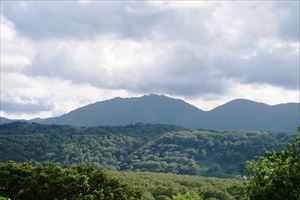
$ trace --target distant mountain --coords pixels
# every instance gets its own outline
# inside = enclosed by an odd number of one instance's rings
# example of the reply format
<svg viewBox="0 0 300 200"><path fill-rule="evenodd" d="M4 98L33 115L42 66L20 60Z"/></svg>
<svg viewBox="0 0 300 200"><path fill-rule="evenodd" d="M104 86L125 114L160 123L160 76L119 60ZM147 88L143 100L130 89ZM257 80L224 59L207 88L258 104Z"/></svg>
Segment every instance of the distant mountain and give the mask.
<svg viewBox="0 0 300 200"><path fill-rule="evenodd" d="M161 95L152 95L132 98L116 98L88 105L77 109L61 116L57 117L42 119L38 118L30 121L33 122L48 124L59 124L64 125L87 126L116 125L122 125L140 123L149 123L172 124L194 129L198 128L218 130L257 130L272 131L295 132L300 120L300 116L299 103L295 103L281 104L273 106L244 99L233 100L210 111L204 111L182 100L176 99Z"/></svg>
<svg viewBox="0 0 300 200"><path fill-rule="evenodd" d="M184 126L190 128L198 128L198 121L204 117L205 112L190 104L178 99L175 99L161 95L155 95L146 95L142 97L134 98L116 98L88 105L77 109L59 117L56 117L44 119L36 119L32 121L47 124L63 124L81 126L117 125L122 125L138 123L138 122L145 123L151 123L172 124Z"/></svg>
<svg viewBox="0 0 300 200"><path fill-rule="evenodd" d="M11 120L3 117L0 117L0 124L6 124L11 122Z"/></svg>
<svg viewBox="0 0 300 200"><path fill-rule="evenodd" d="M279 131L283 131L296 132L296 129L299 124L300 116L299 104L295 103L281 104L273 106L244 99L238 99L229 102L214 109L206 113L208 114L206 119L208 123L205 128L213 129L217 126L217 130L256 130Z"/></svg>
<svg viewBox="0 0 300 200"><path fill-rule="evenodd" d="M5 124L11 123L17 121L17 120L10 119L2 117L0 117L0 125Z"/></svg>

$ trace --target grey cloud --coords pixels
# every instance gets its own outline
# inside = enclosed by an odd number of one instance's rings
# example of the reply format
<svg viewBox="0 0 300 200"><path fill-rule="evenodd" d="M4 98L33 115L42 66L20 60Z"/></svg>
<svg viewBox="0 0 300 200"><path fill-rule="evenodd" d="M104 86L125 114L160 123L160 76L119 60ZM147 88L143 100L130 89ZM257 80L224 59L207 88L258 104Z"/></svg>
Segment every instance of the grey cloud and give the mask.
<svg viewBox="0 0 300 200"><path fill-rule="evenodd" d="M225 80L220 80L219 81L217 77L214 77L214 78L210 80L206 80L202 78L199 78L199 80L195 80L184 83L179 81L183 80L179 78L168 82L155 82L143 85L132 91L137 91L143 93L160 93L174 95L179 95L189 97L191 98L196 97L200 95L203 97L213 94L223 95L229 88L230 82L229 82Z"/></svg>
<svg viewBox="0 0 300 200"><path fill-rule="evenodd" d="M257 50L256 55L247 59L242 59L238 56L230 54L226 54L222 56L219 56L214 59L215 65L218 66L219 71L226 76L236 79L236 81L244 83L251 83L268 84L288 89L295 90L299 89L299 53L293 52L292 54L292 50L288 48L281 48L270 51L270 49Z"/></svg>
<svg viewBox="0 0 300 200"><path fill-rule="evenodd" d="M164 92L170 94L188 96L194 96L210 94L221 94L226 92L230 85L230 81L226 80L222 74L216 72L215 66L211 65L210 59L207 51L202 52L202 55L197 55L194 49L190 49L186 47L177 46L168 58L161 58L165 59L162 64L156 67L159 71L155 71L151 72L145 77L147 81L141 84L139 89L144 92L148 92L152 88L159 89L159 92Z"/></svg>
<svg viewBox="0 0 300 200"><path fill-rule="evenodd" d="M127 8L131 6L139 10L144 3L142 2L135 4L128 2L110 2L96 1L83 5L76 1L43 1L25 1L21 2L7 1L2 3L2 13L15 24L17 30L22 34L35 39L56 38L63 38L70 37L81 38L92 37L98 34L115 33L119 34L122 36L137 35L147 26L147 22L155 20L155 16L149 15L142 15L138 17L134 17L129 13Z"/></svg>
<svg viewBox="0 0 300 200"><path fill-rule="evenodd" d="M57 49L54 47L42 48L47 52L41 52L33 64L31 70L26 72L33 76L40 75L46 75L70 80L76 83L89 83L97 87L109 89L122 89L134 92L144 93L159 92L177 95L192 96L202 95L214 93L225 93L231 81L226 80L222 73L218 73L212 63L209 57L209 51L199 47L184 44L173 44L174 46L166 52L159 56L153 64L145 71L143 66L130 66L130 69L134 71L136 75L131 74L127 71L123 71L120 75L119 71L109 72L103 64L90 72L90 63L83 63L82 66L72 62L74 58L82 56L81 54L76 54L69 58L69 49L53 51L47 54L48 48L53 49ZM80 70L85 69L86 74ZM161 45L156 43L154 46L158 45L157 48ZM101 57L96 60L101 62ZM86 58L82 58L83 62Z"/></svg>
<svg viewBox="0 0 300 200"><path fill-rule="evenodd" d="M249 83L264 83L294 90L298 88L299 80L299 55L296 53L292 54L291 49L286 47L275 49L271 52L269 48L263 49L256 49L257 55L248 59L241 59L241 54L222 48L222 52L211 52L211 50L192 45L176 45L172 49L157 58L157 59L146 71L142 71L144 66L132 66L131 69L137 73L136 75L123 71L121 74L115 71L111 74L103 64L92 71L89 66L94 63L85 62L82 66L75 63L71 62L74 57L69 57L69 52L63 50L52 53L44 52L36 59L29 73L32 75L46 75L71 80L76 83L89 83L97 87L109 89L123 89L135 92L147 93L152 92L159 92L177 95L189 96L193 96L209 94L221 94L226 93L231 86L233 78L236 82ZM79 57L83 55L82 60L85 61L84 55L76 54L71 56ZM85 69L83 74L80 68ZM97 61L101 62L100 57Z"/></svg>
<svg viewBox="0 0 300 200"><path fill-rule="evenodd" d="M278 27L280 37L281 37L287 40L295 41L295 42L299 41L300 28L299 23L300 25L300 2L298 1L279 1L275 3L279 12L281 16L279 24L280 24L279 29Z"/></svg>
<svg viewBox="0 0 300 200"><path fill-rule="evenodd" d="M221 8L220 5L210 6L204 8L190 9L182 9L158 10L148 5L147 2L114 2L92 1L84 5L81 4L76 1L46 1L42 2L36 1L4 1L1 5L1 11L6 17L14 23L18 32L35 39L43 39L51 37L58 38L78 37L81 38L92 37L99 34L104 34L111 33L118 34L122 37L139 38L150 37L152 33L157 33L165 36L165 39L182 40L188 39L191 42L209 42L221 36L217 34L211 35L207 26L216 13L217 9ZM243 42L248 41L251 35L256 38L265 34L272 36L298 41L299 39L299 1L292 2L270 2L258 3L254 6L249 3L240 3L241 7L249 7L250 16L243 16L248 24L246 28ZM269 25L272 25L279 30L266 30ZM223 7L238 6L224 3ZM254 41L249 41L249 45ZM222 26L221 23L216 26ZM278 25L271 23L278 23ZM232 24L225 24L229 26Z"/></svg>
<svg viewBox="0 0 300 200"><path fill-rule="evenodd" d="M268 83L277 86L289 89L293 89L296 90L299 86L299 57L293 56L295 57L285 55L281 57L276 57L268 54L266 55L260 55L256 58L247 63L246 66L241 65L240 68L246 67L245 73L247 78L246 81L252 83L250 82Z"/></svg>
<svg viewBox="0 0 300 200"><path fill-rule="evenodd" d="M299 82L299 54L291 54L284 47L270 54L268 48L260 50L258 44L261 39L274 38L284 42L299 42L299 2L278 2L259 3L255 6L250 7L245 15L239 11L224 21L217 21L228 16L221 16L214 21L220 6L197 9L178 9L156 10L144 2L105 2L97 1L82 5L77 2L57 2L53 1L41 2L7 2L2 3L2 12L8 20L13 22L18 32L31 38L38 44L38 53L29 69L24 72L34 76L43 75L70 80L74 82L87 83L100 88L115 89L123 89L135 92L162 92L176 95L193 96L198 96L212 93L217 94L225 93L230 87L233 79L238 82L247 83L266 83L290 89L297 89ZM154 43L158 49L164 45L176 44L174 48L166 50L167 52L158 57L156 61L146 69L143 63L130 68L137 73L123 72L110 72L108 68L116 66L107 66L96 54L101 54L96 50L88 52L97 56L91 58L87 55L78 54L74 53L76 46L72 46L72 50L66 50L58 47L70 41L82 42L87 41L95 41L98 36L102 36L108 34L115 34L122 40L131 39L139 43L146 39ZM250 51L257 51L257 56L243 61L240 56ZM82 57L80 64L73 62L74 57ZM224 5L225 13L229 15L234 13ZM92 68L93 59L100 65ZM234 28L238 29L237 38L234 37ZM50 45L43 45L43 41L50 41Z"/></svg>
<svg viewBox="0 0 300 200"><path fill-rule="evenodd" d="M34 114L45 111L50 111L53 109L52 105L40 101L37 103L19 103L12 101L8 101L1 99L1 111L3 111L9 113L14 113L19 114L23 113L30 114Z"/></svg>

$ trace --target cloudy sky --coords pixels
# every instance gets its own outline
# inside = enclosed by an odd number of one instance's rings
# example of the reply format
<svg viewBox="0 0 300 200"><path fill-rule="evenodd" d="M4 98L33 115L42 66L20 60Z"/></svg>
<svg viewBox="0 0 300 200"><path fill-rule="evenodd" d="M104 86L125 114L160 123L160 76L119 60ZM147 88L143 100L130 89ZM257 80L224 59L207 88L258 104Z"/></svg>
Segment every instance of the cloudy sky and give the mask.
<svg viewBox="0 0 300 200"><path fill-rule="evenodd" d="M138 96L151 93L162 94L184 99L204 110L209 110L232 99L245 98L273 105L288 102L299 102L299 1L220 2L172 2L154 1L150 2L56 1L41 2L37 1L1 1L1 117L20 118L46 117L59 115L86 104L119 96L123 97Z"/></svg>

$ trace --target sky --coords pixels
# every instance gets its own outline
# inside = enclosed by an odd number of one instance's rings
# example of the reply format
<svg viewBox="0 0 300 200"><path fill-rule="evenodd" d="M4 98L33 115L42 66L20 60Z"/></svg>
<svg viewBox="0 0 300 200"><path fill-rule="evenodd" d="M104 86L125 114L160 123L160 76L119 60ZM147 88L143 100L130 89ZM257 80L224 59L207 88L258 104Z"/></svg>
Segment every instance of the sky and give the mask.
<svg viewBox="0 0 300 200"><path fill-rule="evenodd" d="M129 1L81 1L1 1L1 117L31 119L29 118L58 116L84 105L116 97L134 97L152 93L166 95L184 100L204 110L209 110L236 98L244 98L273 105L290 102L299 102L299 1L212 1L208 2L200 1L145 1L141 2Z"/></svg>

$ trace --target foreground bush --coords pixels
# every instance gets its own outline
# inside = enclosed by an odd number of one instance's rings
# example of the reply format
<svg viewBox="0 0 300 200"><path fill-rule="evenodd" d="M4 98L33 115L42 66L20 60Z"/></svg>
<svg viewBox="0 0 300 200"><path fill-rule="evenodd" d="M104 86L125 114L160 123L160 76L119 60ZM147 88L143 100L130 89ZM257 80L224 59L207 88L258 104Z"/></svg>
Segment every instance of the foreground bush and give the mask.
<svg viewBox="0 0 300 200"><path fill-rule="evenodd" d="M44 165L39 164L25 163L18 164L18 163L11 161L4 163L0 163L0 194L11 199L34 200L53 200L55 199L62 200L66 199L71 200L75 199L77 200L86 199L90 200L94 199L117 200L140 199L140 193L130 188L126 185L121 183L116 179L112 178L103 171L95 166L81 165L74 165L64 169L54 163L48 163Z"/></svg>
<svg viewBox="0 0 300 200"><path fill-rule="evenodd" d="M267 153L257 161L251 161L247 162L247 167L250 172L252 176L250 178L246 188L247 195L250 200L292 200L300 200L300 136L298 136L293 144L289 145L286 151L275 153L277 152L269 152Z"/></svg>

